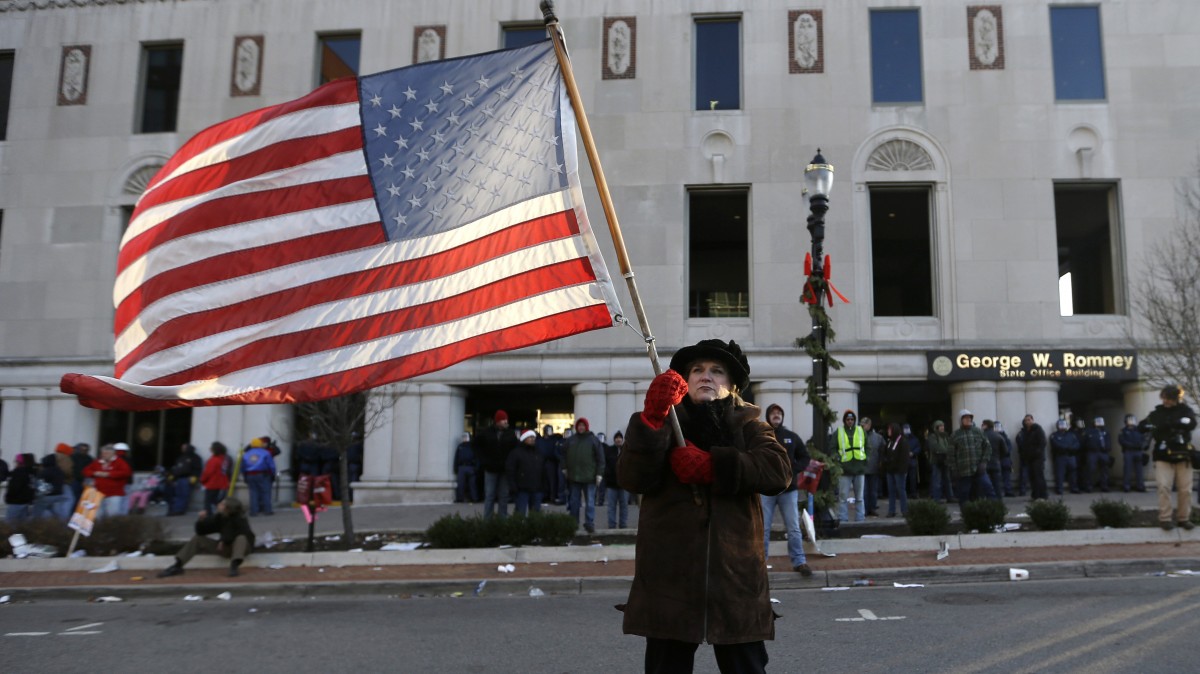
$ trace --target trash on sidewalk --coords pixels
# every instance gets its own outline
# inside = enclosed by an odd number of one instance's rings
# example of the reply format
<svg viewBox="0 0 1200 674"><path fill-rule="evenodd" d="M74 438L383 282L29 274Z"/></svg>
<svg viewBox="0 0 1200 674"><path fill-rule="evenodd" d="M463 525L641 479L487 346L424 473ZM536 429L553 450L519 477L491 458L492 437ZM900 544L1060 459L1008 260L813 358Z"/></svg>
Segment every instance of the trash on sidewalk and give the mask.
<svg viewBox="0 0 1200 674"><path fill-rule="evenodd" d="M341 535L330 535L324 537L324 540L330 542L336 542L341 540Z"/></svg>
<svg viewBox="0 0 1200 674"><path fill-rule="evenodd" d="M96 603L114 603L121 602L124 600L122 598L114 596L101 596L90 600Z"/></svg>
<svg viewBox="0 0 1200 674"><path fill-rule="evenodd" d="M852 586L857 587L867 587L875 585L874 581L869 579L858 579L853 581Z"/></svg>
<svg viewBox="0 0 1200 674"><path fill-rule="evenodd" d="M201 601L205 598L201 595L187 595L182 599L185 601Z"/></svg>
<svg viewBox="0 0 1200 674"><path fill-rule="evenodd" d="M771 598L770 599L770 603L775 604L780 604L783 602L773 597Z"/></svg>
<svg viewBox="0 0 1200 674"><path fill-rule="evenodd" d="M257 610L259 609L251 607L253 608L248 609L249 614L250 613L255 613L259 611Z"/></svg>
<svg viewBox="0 0 1200 674"><path fill-rule="evenodd" d="M131 582L132 581L141 581L145 579L145 577L143 576L134 576L130 577Z"/></svg>
<svg viewBox="0 0 1200 674"><path fill-rule="evenodd" d="M140 557L144 554L142 550L135 550L137 551L130 552L125 555L125 557L130 558L135 558Z"/></svg>
<svg viewBox="0 0 1200 674"><path fill-rule="evenodd" d="M9 603L10 599L11 599L10 595L2 595L4 596L0 596L0 604L4 604Z"/></svg>
<svg viewBox="0 0 1200 674"><path fill-rule="evenodd" d="M893 536L885 534L865 534L860 537L862 539L888 539L893 538Z"/></svg>
<svg viewBox="0 0 1200 674"><path fill-rule="evenodd" d="M277 570L286 568L286 565L281 563L273 563L266 567L273 570Z"/></svg>
<svg viewBox="0 0 1200 674"><path fill-rule="evenodd" d="M851 589L845 586L838 586L836 587L823 587L821 591L843 591Z"/></svg>
<svg viewBox="0 0 1200 674"><path fill-rule="evenodd" d="M1009 576L1011 581L1021 581L1029 579L1029 571L1024 569L1014 568L1009 568Z"/></svg>
<svg viewBox="0 0 1200 674"><path fill-rule="evenodd" d="M608 558L605 556L595 561L598 563L608 564Z"/></svg>
<svg viewBox="0 0 1200 674"><path fill-rule="evenodd" d="M449 595L454 598L460 598L465 595L464 594L463 592L460 591L454 592Z"/></svg>
<svg viewBox="0 0 1200 674"><path fill-rule="evenodd" d="M893 587L898 588L923 588L926 586L923 584L905 584L897 582L893 582Z"/></svg>
<svg viewBox="0 0 1200 674"><path fill-rule="evenodd" d="M86 550L80 549L73 552L70 556L72 558L80 558L88 556Z"/></svg>
<svg viewBox="0 0 1200 674"><path fill-rule="evenodd" d="M531 587L529 590L529 597L544 597L545 593L539 588L535 587Z"/></svg>
<svg viewBox="0 0 1200 674"><path fill-rule="evenodd" d="M552 566L556 566L560 563L556 562L550 562L549 565Z"/></svg>
<svg viewBox="0 0 1200 674"><path fill-rule="evenodd" d="M29 543L24 535L20 534L13 534L7 538L12 548L13 557L20 559L28 557L39 558L50 558L57 555L57 549L53 546L41 544L33 544Z"/></svg>
<svg viewBox="0 0 1200 674"><path fill-rule="evenodd" d="M363 542L371 542L379 540L381 538L379 534L373 534L365 537Z"/></svg>
<svg viewBox="0 0 1200 674"><path fill-rule="evenodd" d="M227 591L221 593L216 596L217 599L225 601L230 601L232 598L232 594Z"/></svg>
<svg viewBox="0 0 1200 674"><path fill-rule="evenodd" d="M1195 571L1191 570L1177 570L1175 571L1171 571L1168 575L1177 577L1188 576L1200 576L1200 572Z"/></svg>
<svg viewBox="0 0 1200 674"><path fill-rule="evenodd" d="M354 553L356 552L360 553L364 551L364 549L362 548L353 548L346 551Z"/></svg>
<svg viewBox="0 0 1200 674"><path fill-rule="evenodd" d="M120 570L120 567L116 559L113 559L106 565L89 571L89 573L94 574L108 573Z"/></svg>
<svg viewBox="0 0 1200 674"><path fill-rule="evenodd" d="M948 541L941 541L939 549L937 555L937 560L940 561L946 559L950 554Z"/></svg>
<svg viewBox="0 0 1200 674"><path fill-rule="evenodd" d="M511 573L515 571L515 566L511 564L507 564L503 565L499 565L496 570L501 573Z"/></svg>
<svg viewBox="0 0 1200 674"><path fill-rule="evenodd" d="M257 542L263 547L269 549L278 544L278 542L273 532L269 531L265 531Z"/></svg>
<svg viewBox="0 0 1200 674"><path fill-rule="evenodd" d="M1002 528L1002 531L1007 532L1020 530L1022 525L1019 523L1005 523Z"/></svg>
<svg viewBox="0 0 1200 674"><path fill-rule="evenodd" d="M1149 572L1145 575L1153 577L1166 577L1168 574L1164 571L1156 571L1154 572Z"/></svg>
<svg viewBox="0 0 1200 674"><path fill-rule="evenodd" d="M477 586L474 591L474 596L480 596L484 590L487 583L486 579L480 582Z"/></svg>
<svg viewBox="0 0 1200 674"><path fill-rule="evenodd" d="M396 542L388 543L380 547L380 551L410 551L419 549L423 544L419 542L408 542L404 543Z"/></svg>

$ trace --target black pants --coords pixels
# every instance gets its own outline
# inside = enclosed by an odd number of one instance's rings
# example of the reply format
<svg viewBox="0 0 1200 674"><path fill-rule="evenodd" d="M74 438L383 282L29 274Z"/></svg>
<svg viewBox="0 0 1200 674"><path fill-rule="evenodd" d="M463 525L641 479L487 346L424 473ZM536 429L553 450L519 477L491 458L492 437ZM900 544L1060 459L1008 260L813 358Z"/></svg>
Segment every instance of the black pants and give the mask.
<svg viewBox="0 0 1200 674"><path fill-rule="evenodd" d="M690 674L693 670L694 656L699 644L663 639L647 638L645 658L645 674ZM745 643L713 646L714 652L719 670L723 674L764 674L768 656L763 640Z"/></svg>

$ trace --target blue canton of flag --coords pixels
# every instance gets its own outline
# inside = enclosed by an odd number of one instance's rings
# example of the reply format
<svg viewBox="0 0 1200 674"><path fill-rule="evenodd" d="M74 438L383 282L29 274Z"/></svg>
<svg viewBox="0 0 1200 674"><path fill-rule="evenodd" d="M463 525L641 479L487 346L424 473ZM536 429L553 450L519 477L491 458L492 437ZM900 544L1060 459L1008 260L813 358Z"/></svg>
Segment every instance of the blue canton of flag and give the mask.
<svg viewBox="0 0 1200 674"><path fill-rule="evenodd" d="M420 65L360 78L360 97L368 167L381 217L391 239L409 239L455 229L503 207L567 188L558 107L561 82L551 41L524 48Z"/></svg>

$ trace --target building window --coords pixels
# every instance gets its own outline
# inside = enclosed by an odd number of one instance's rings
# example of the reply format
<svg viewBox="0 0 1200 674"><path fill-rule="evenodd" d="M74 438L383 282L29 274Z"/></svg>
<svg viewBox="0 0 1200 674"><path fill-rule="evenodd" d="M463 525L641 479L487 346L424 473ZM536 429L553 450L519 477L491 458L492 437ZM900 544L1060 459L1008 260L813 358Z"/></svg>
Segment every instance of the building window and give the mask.
<svg viewBox="0 0 1200 674"><path fill-rule="evenodd" d="M192 408L180 408L168 410L133 412L106 410L100 413L100 434L98 440L100 445L124 441L132 448L127 457L134 471L151 471L157 466L171 467L179 456L181 444L190 442L192 421ZM201 455L206 455L207 446L197 449ZM231 446L232 450L236 451L236 446Z"/></svg>
<svg viewBox="0 0 1200 674"><path fill-rule="evenodd" d="M749 303L748 188L733 189L695 189L689 191L689 318L726 317L749 317Z"/></svg>
<svg viewBox="0 0 1200 674"><path fill-rule="evenodd" d="M930 187L925 185L893 186L870 186L871 245L874 315L878 317L933 317L933 298L931 196Z"/></svg>
<svg viewBox="0 0 1200 674"><path fill-rule="evenodd" d="M0 142L7 139L7 127L11 98L11 93L15 53L11 51L0 51Z"/></svg>
<svg viewBox="0 0 1200 674"><path fill-rule="evenodd" d="M534 24L515 24L502 26L502 46L505 50L527 46L547 39L547 33L544 24L538 23Z"/></svg>
<svg viewBox="0 0 1200 674"><path fill-rule="evenodd" d="M923 98L922 61L920 23L920 15L917 9L899 10L871 10L870 15L872 82L873 103L880 104L922 103Z"/></svg>
<svg viewBox="0 0 1200 674"><path fill-rule="evenodd" d="M698 18L695 22L695 110L740 110L740 64L741 58L740 35L740 18L721 17L717 18Z"/></svg>
<svg viewBox="0 0 1200 674"><path fill-rule="evenodd" d="M1055 207L1060 305L1060 315L1065 316L1085 314L1117 314L1120 308L1119 285L1117 281L1118 262L1115 243L1117 239L1117 190L1115 184L1098 184L1060 183L1055 185Z"/></svg>
<svg viewBox="0 0 1200 674"><path fill-rule="evenodd" d="M318 37L319 57L317 80L317 87L337 79L357 76L359 72L361 37L357 32L353 34L323 35Z"/></svg>
<svg viewBox="0 0 1200 674"><path fill-rule="evenodd" d="M142 101L137 129L141 133L172 132L176 130L183 55L183 44L170 44L143 45L141 76L142 85L140 89Z"/></svg>
<svg viewBox="0 0 1200 674"><path fill-rule="evenodd" d="M1077 100L1106 100L1106 95L1100 14L1100 8L1096 6L1065 6L1050 8L1052 49L1056 99L1060 101Z"/></svg>

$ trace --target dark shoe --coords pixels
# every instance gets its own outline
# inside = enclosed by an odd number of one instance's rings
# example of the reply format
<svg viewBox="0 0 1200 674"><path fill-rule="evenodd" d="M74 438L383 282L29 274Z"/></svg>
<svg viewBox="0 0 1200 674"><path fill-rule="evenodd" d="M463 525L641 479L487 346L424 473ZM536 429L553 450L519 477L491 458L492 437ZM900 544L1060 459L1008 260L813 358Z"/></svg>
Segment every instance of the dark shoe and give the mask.
<svg viewBox="0 0 1200 674"><path fill-rule="evenodd" d="M157 574L157 578L164 578L182 575L185 572L182 566L178 561Z"/></svg>
<svg viewBox="0 0 1200 674"><path fill-rule="evenodd" d="M811 577L813 574L813 572L809 566L805 563L796 566L792 569L796 572L800 573L802 577Z"/></svg>
<svg viewBox="0 0 1200 674"><path fill-rule="evenodd" d="M1195 525L1190 521L1186 520L1178 522L1178 526L1185 530L1189 531L1194 529Z"/></svg>
<svg viewBox="0 0 1200 674"><path fill-rule="evenodd" d="M594 525L589 524L585 524L584 529L585 527L585 531L589 534L593 534L595 533L595 529Z"/></svg>
<svg viewBox="0 0 1200 674"><path fill-rule="evenodd" d="M244 560L232 560L230 566L228 574L229 577L236 577L240 575L239 568L243 561Z"/></svg>
<svg viewBox="0 0 1200 674"><path fill-rule="evenodd" d="M1175 525L1169 521L1164 522L1160 522L1160 527L1165 531L1172 531Z"/></svg>

